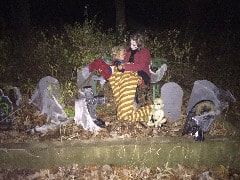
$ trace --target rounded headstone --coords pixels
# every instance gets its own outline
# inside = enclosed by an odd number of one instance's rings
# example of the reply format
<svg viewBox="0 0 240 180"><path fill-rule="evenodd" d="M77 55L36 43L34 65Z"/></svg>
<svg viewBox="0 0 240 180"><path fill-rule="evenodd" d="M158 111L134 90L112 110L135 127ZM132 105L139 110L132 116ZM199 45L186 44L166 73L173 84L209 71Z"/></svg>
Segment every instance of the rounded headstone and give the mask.
<svg viewBox="0 0 240 180"><path fill-rule="evenodd" d="M166 117L168 121L173 122L175 122L179 120L180 119L182 103L183 94L183 90L182 89L177 83L173 82L167 82L169 83L165 83L161 88L161 98L163 101L164 105L163 109Z"/></svg>

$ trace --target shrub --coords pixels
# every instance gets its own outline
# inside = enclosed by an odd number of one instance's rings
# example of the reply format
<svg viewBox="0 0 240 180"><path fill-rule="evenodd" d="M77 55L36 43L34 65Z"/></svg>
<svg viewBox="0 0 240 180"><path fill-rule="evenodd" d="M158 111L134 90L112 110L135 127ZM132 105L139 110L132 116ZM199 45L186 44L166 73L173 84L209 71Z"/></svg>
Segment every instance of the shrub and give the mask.
<svg viewBox="0 0 240 180"><path fill-rule="evenodd" d="M9 43L8 39L0 39L0 63L1 61L0 68L0 73L1 81L4 81L5 77L11 75L9 74L10 70L9 63L10 56L9 47Z"/></svg>
<svg viewBox="0 0 240 180"><path fill-rule="evenodd" d="M109 54L109 50L110 50L114 43L115 38L113 34L109 33L107 34L100 31L92 21L86 22L82 25L76 23L73 26L69 25L65 26L65 32L60 34L54 34L47 38L46 32L37 32L33 40L33 49L29 60L30 64L34 64L37 65L37 71L35 71L38 76L44 76L49 75L54 76L62 80L67 80L71 79L74 75L76 68L80 68L86 65L96 58L101 58L105 53Z"/></svg>

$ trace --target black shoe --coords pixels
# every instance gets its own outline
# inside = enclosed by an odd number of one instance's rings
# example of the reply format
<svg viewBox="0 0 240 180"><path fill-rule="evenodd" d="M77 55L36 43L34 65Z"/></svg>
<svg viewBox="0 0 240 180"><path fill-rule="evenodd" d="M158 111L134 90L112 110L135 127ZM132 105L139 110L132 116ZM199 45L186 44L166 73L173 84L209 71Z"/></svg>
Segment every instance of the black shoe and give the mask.
<svg viewBox="0 0 240 180"><path fill-rule="evenodd" d="M106 125L104 121L98 118L94 121L93 121L96 125L102 128L106 128Z"/></svg>
<svg viewBox="0 0 240 180"><path fill-rule="evenodd" d="M198 130L194 135L194 140L197 141L204 141L204 134L202 130Z"/></svg>

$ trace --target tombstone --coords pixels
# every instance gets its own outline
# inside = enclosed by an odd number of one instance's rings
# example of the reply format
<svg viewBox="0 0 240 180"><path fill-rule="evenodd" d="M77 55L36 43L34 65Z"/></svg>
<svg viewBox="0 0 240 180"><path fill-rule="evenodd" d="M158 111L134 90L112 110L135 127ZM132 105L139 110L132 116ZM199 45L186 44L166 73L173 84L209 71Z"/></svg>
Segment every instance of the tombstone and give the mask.
<svg viewBox="0 0 240 180"><path fill-rule="evenodd" d="M93 85L93 81L91 77L89 76L91 76L91 72L89 70L88 66L84 67L81 70L77 69L77 85L79 89L80 89L85 86L91 86Z"/></svg>
<svg viewBox="0 0 240 180"><path fill-rule="evenodd" d="M190 97L187 108L187 117L183 130L182 135L188 134L192 134L193 135L195 140L198 141L203 141L204 139L204 133L207 132L218 115L220 115L222 111L228 107L230 102L235 102L236 100L232 94L228 91L223 90L216 87L212 82L205 80L199 80L194 82L194 84Z"/></svg>
<svg viewBox="0 0 240 180"><path fill-rule="evenodd" d="M165 83L161 88L161 98L163 101L164 106L163 109L166 117L168 121L173 122L175 122L179 120L180 119L182 103L183 94L183 90L182 89L177 83L173 82L167 82L169 83Z"/></svg>
<svg viewBox="0 0 240 180"><path fill-rule="evenodd" d="M211 82L207 80L198 80L194 82L194 84L190 97L187 108L187 113L191 111L191 110L195 105L201 101L210 101L214 103L215 109L217 109L220 111L226 109L231 102L235 102L236 100L232 94L231 95L230 91L226 91L218 88Z"/></svg>
<svg viewBox="0 0 240 180"><path fill-rule="evenodd" d="M41 114L46 114L49 120L50 119L52 121L66 121L67 119L67 117L62 107L59 102L60 96L60 85L57 79L54 78L50 76L45 76L47 77L42 78L39 82L36 89L35 89L34 93L31 98L30 103L32 103L40 110Z"/></svg>
<svg viewBox="0 0 240 180"><path fill-rule="evenodd" d="M106 81L102 76L100 76L94 75L94 72L91 73L88 66L85 67L83 67L80 71L78 68L77 73L77 85L80 90L84 87L89 86L93 87L93 91L95 95L97 94L96 91L96 85L97 81L99 81L101 85L102 88Z"/></svg>
<svg viewBox="0 0 240 180"><path fill-rule="evenodd" d="M0 90L0 126L6 126L6 128L9 128L12 124L13 118L10 116L13 110L13 108L12 103L8 97L9 96L5 96L1 88Z"/></svg>

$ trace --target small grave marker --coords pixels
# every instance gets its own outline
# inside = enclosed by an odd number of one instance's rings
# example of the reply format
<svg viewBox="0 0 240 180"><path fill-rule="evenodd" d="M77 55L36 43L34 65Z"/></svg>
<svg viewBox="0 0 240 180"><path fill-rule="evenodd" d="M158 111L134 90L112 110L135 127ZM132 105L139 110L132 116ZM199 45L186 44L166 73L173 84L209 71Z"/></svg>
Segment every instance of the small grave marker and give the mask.
<svg viewBox="0 0 240 180"><path fill-rule="evenodd" d="M161 88L161 98L163 101L164 106L163 109L166 117L168 121L173 122L175 122L179 120L180 119L182 103L183 94L183 90L182 89L177 83L173 82L167 82L169 83L165 83Z"/></svg>

